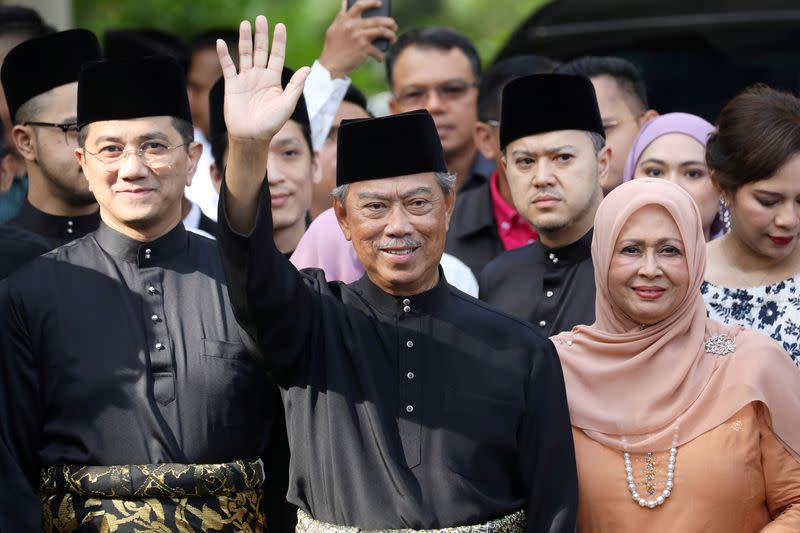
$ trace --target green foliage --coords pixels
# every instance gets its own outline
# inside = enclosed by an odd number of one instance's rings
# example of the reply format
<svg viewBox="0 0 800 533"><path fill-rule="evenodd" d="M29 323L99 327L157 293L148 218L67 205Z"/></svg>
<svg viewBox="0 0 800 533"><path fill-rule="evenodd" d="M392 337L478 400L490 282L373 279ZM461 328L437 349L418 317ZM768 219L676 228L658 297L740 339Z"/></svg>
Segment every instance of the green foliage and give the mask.
<svg viewBox="0 0 800 533"><path fill-rule="evenodd" d="M228 27L235 29L243 18L253 20L257 14L265 14L271 22L283 22L287 25L289 42L287 64L294 67L311 64L321 51L327 26L341 7L339 0L117 0L74 0L75 25L93 30L100 36L107 29L151 27L174 33L187 40L195 33L210 28ZM460 30L475 42L484 62L488 64L510 33L545 0L393 0L393 13L402 32L412 28L427 25L445 25ZM385 90L384 67L371 59L351 75L355 82L369 93Z"/></svg>

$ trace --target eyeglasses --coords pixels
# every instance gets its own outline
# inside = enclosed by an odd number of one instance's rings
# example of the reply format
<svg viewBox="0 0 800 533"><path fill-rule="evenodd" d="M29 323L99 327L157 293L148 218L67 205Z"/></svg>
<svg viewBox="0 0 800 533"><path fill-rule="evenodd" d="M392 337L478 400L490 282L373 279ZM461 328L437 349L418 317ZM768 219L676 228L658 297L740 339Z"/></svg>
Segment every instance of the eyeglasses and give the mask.
<svg viewBox="0 0 800 533"><path fill-rule="evenodd" d="M633 120L638 120L641 114L637 116L630 115L624 118L618 119L603 120L602 125L606 133L616 128L626 122Z"/></svg>
<svg viewBox="0 0 800 533"><path fill-rule="evenodd" d="M471 83L461 80L453 80L431 88L425 87L409 87L398 93L396 97L398 102L405 107L413 107L411 106L423 107L428 100L430 91L434 91L439 99L448 102L454 102L459 100L464 97L469 90L478 87L477 83Z"/></svg>
<svg viewBox="0 0 800 533"><path fill-rule="evenodd" d="M78 134L79 130L77 123L73 122L67 123L53 123L43 122L29 121L22 124L26 126L47 127L61 129L64 134L66 144L77 145Z"/></svg>
<svg viewBox="0 0 800 533"><path fill-rule="evenodd" d="M104 167L108 171L112 171L119 170L127 160L128 156L135 155L141 159L145 165L154 170L169 167L172 161L171 155L173 150L191 144L185 143L174 146L168 146L162 143L155 141L146 141L140 145L137 149L122 150L120 146L116 145L110 145L102 147L99 152L94 153L84 149L84 151L97 159Z"/></svg>

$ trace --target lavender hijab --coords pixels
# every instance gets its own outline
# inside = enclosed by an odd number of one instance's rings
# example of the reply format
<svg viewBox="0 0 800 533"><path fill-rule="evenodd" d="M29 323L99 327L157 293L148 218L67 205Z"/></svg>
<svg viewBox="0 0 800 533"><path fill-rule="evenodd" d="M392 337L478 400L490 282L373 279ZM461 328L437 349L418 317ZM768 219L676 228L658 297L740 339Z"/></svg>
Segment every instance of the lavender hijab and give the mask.
<svg viewBox="0 0 800 533"><path fill-rule="evenodd" d="M678 133L690 136L696 140L705 148L709 136L715 129L713 125L701 117L689 113L675 112L659 116L645 124L641 129L628 155L624 168L623 183L633 179L639 159L648 146L657 139L667 134ZM724 234L725 228L719 213L712 223L710 232L712 240Z"/></svg>

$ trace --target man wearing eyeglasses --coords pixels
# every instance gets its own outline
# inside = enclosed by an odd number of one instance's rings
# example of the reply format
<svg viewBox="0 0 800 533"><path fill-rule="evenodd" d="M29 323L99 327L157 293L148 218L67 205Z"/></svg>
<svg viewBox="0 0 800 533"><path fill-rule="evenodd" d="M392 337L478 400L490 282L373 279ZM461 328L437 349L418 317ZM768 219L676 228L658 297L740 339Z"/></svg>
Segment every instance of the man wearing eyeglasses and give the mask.
<svg viewBox="0 0 800 533"><path fill-rule="evenodd" d="M77 103L79 134L74 153L99 204L102 221L96 231L35 260L0 283L0 459L0 531L62 531L63 524L79 524L83 531L263 531L290 532L292 515L285 498L288 485L288 448L279 393L241 340L230 305L216 242L186 230L180 219L183 193L197 166L203 147L194 140L184 72L175 60L164 57L92 63L80 73Z"/></svg>
<svg viewBox="0 0 800 533"><path fill-rule="evenodd" d="M73 153L77 145L78 132L76 122L77 83L81 65L101 58L99 43L93 33L86 30L78 29L60 32L23 42L10 51L2 65L0 76L13 123L12 136L17 149L25 160L29 183L27 199L17 216L11 220L10 224L38 234L47 239L52 247L57 247L95 230L99 224L98 206L80 167L76 162Z"/></svg>
<svg viewBox="0 0 800 533"><path fill-rule="evenodd" d="M473 132L477 119L477 97L481 74L480 59L474 46L465 36L449 28L430 27L410 31L400 36L386 55L387 82L393 94L389 104L392 113L396 114L424 108L433 116L445 156L448 170L456 176L456 186L458 190L466 190L487 182L495 167L494 163L483 157L475 145Z"/></svg>

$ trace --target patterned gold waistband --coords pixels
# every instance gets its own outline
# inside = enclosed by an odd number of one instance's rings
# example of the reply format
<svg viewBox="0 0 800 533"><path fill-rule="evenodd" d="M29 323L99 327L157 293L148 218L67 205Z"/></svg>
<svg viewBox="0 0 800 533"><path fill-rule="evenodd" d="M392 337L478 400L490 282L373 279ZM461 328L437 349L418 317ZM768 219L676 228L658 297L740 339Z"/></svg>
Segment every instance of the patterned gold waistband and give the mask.
<svg viewBox="0 0 800 533"><path fill-rule="evenodd" d="M471 525L434 529L419 530L401 529L366 530L353 527L346 527L329 524L315 520L302 510L298 510L298 521L296 533L523 533L525 526L525 512L521 510L502 518L478 525Z"/></svg>
<svg viewBox="0 0 800 533"><path fill-rule="evenodd" d="M40 491L42 495L65 493L102 498L172 498L225 496L248 490L260 489L265 481L262 461L237 460L233 462L220 464L167 464L92 466L64 465L46 467L41 470Z"/></svg>

